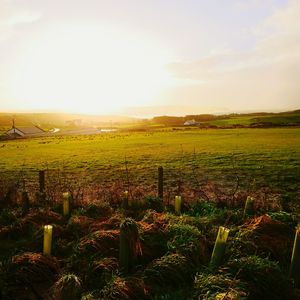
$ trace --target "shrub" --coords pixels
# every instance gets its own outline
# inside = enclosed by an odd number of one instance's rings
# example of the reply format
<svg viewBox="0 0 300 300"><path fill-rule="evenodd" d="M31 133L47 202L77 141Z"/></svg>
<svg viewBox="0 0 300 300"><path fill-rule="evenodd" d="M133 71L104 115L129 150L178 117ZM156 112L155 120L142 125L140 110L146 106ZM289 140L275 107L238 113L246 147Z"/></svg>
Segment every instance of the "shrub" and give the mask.
<svg viewBox="0 0 300 300"><path fill-rule="evenodd" d="M92 233L80 239L78 247L79 254L82 256L94 256L103 257L108 255L112 256L116 256L118 252L119 240L119 230L108 230L106 231L100 230Z"/></svg>
<svg viewBox="0 0 300 300"><path fill-rule="evenodd" d="M4 282L6 283L7 291L6 291L8 299L18 299L19 295L27 294L28 299L38 297L43 299L47 291L54 282L59 272L59 268L58 261L53 257L43 255L39 253L29 253L29 252L14 256L7 266Z"/></svg>
<svg viewBox="0 0 300 300"><path fill-rule="evenodd" d="M189 215L197 217L208 216L216 215L214 214L219 210L216 206L215 203L211 202L200 201L196 203L191 205L190 209L186 212Z"/></svg>
<svg viewBox="0 0 300 300"><path fill-rule="evenodd" d="M108 217L112 216L113 210L108 202L90 202L85 209L85 215L92 218Z"/></svg>
<svg viewBox="0 0 300 300"><path fill-rule="evenodd" d="M113 300L121 300L125 299L140 300L147 299L147 292L145 288L143 280L139 278L133 277L129 277L125 279L120 277L114 277L111 282L104 287L100 292L98 299Z"/></svg>
<svg viewBox="0 0 300 300"><path fill-rule="evenodd" d="M17 221L16 211L13 210L8 208L3 208L0 215L0 224L4 226L10 225Z"/></svg>
<svg viewBox="0 0 300 300"><path fill-rule="evenodd" d="M208 257L207 244L205 236L195 227L190 225L184 224L173 224L168 227L168 233L169 239L167 245L169 250L173 252L177 252L182 254L186 256L198 265L207 261Z"/></svg>
<svg viewBox="0 0 300 300"><path fill-rule="evenodd" d="M195 268L192 262L191 262L184 256L180 254L169 254L155 260L144 270L143 275L144 280L146 284L154 293L158 292L163 292L172 288L179 288L191 283L195 273Z"/></svg>
<svg viewBox="0 0 300 300"><path fill-rule="evenodd" d="M90 225L91 225L93 221L94 220L88 217L84 216L73 215L69 220L67 226L67 228L71 236L73 236L77 238L80 236L87 234L88 234Z"/></svg>
<svg viewBox="0 0 300 300"><path fill-rule="evenodd" d="M104 258L100 260L94 261L91 262L87 273L87 279L86 277L87 284L90 288L99 287L97 288L102 288L110 281L114 274L116 274L118 269L118 261L116 258L110 257L108 258Z"/></svg>
<svg viewBox="0 0 300 300"><path fill-rule="evenodd" d="M290 213L288 213L284 211L280 211L276 212L270 212L269 215L273 220L276 220L284 223L294 228L295 227L297 226L297 222L294 216Z"/></svg>
<svg viewBox="0 0 300 300"><path fill-rule="evenodd" d="M244 284L239 281L241 280L234 279L227 274L217 274L201 273L196 275L194 283L194 288L193 295L192 299L213 300L218 299L218 295L223 295L223 296L227 295L229 297L223 297L219 299L242 299L246 296Z"/></svg>
<svg viewBox="0 0 300 300"><path fill-rule="evenodd" d="M282 266L286 266L289 265L294 236L294 231L287 225L279 221L274 220L268 215L262 215L262 216L250 219L239 229L241 229L238 235L233 239L233 243L231 251L234 257L249 255L256 255L262 257L269 257L274 260L279 261Z"/></svg>
<svg viewBox="0 0 300 300"><path fill-rule="evenodd" d="M77 300L81 299L82 288L82 284L81 281L76 275L72 274L68 274L66 275L62 275L59 279L54 285L49 292L53 293L54 299L61 300L67 300L71 299L73 300Z"/></svg>
<svg viewBox="0 0 300 300"><path fill-rule="evenodd" d="M144 198L145 208L148 209L152 209L158 212L162 212L164 209L163 201L158 197L150 196L148 196Z"/></svg>
<svg viewBox="0 0 300 300"><path fill-rule="evenodd" d="M203 217L208 218L209 222L212 224L216 225L233 224L237 224L241 223L242 219L243 212L239 209L231 210L227 208L221 208L217 207L216 203L212 202L208 202L202 201L194 204L190 207L186 214L190 216L199 217Z"/></svg>
<svg viewBox="0 0 300 300"><path fill-rule="evenodd" d="M277 263L270 260L266 258L261 258L257 256L250 256L244 257L238 259L234 259L228 262L227 267L228 272L233 276L238 279L245 283L249 292L249 299L285 299L287 300L292 298L291 291L292 293L292 288L291 284L288 280L284 275Z"/></svg>

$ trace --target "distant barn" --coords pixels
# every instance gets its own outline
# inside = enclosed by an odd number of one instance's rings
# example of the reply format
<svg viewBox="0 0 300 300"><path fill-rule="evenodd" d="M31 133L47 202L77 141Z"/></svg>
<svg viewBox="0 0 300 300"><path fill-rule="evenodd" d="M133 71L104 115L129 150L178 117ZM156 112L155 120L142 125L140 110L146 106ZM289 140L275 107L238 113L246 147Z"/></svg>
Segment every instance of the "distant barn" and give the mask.
<svg viewBox="0 0 300 300"><path fill-rule="evenodd" d="M200 125L200 123L196 121L193 119L194 120L189 120L185 121L183 125L186 126L191 126Z"/></svg>
<svg viewBox="0 0 300 300"><path fill-rule="evenodd" d="M45 131L37 126L32 126L28 127L13 127L6 132L5 134L9 137L15 138L20 137L31 137L43 135L45 132Z"/></svg>

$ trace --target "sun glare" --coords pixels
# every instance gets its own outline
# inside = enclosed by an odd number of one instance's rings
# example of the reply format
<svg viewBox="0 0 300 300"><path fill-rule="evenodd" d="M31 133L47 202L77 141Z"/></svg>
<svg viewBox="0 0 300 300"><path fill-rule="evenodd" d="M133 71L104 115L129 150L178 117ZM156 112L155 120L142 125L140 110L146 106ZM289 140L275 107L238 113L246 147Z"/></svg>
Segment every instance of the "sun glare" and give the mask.
<svg viewBox="0 0 300 300"><path fill-rule="evenodd" d="M13 74L10 88L15 99L25 101L28 108L43 109L53 109L71 112L90 113L102 113L119 112L122 108L130 106L141 106L152 105L155 97L161 89L171 84L171 79L164 66L167 62L166 52L150 41L134 35L119 29L107 29L107 27L91 26L69 26L47 32L48 34L32 42L19 58L19 69Z"/></svg>

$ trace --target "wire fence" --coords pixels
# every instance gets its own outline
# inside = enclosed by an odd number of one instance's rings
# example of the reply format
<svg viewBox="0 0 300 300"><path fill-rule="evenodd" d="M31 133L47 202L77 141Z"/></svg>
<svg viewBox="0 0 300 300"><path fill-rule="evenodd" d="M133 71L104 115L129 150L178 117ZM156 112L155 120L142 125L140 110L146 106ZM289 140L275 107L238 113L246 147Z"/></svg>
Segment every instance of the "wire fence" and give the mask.
<svg viewBox="0 0 300 300"><path fill-rule="evenodd" d="M109 173L106 168L95 170L82 169L74 171L70 170L50 169L45 169L45 194L48 202L54 204L60 202L63 192L69 192L74 203L87 203L91 201L104 201L116 206L121 202L124 191L128 191L131 198L138 201L147 196L158 196L158 171L156 166L145 169L136 167L135 165L126 164L122 166L109 166ZM163 188L165 205L171 204L174 199L175 195L181 195L186 202L192 202L200 199L222 203L233 206L240 206L248 194L256 194L264 206L278 206L280 193L272 191L272 187L264 185L259 186L256 181L248 177L246 172L238 172L233 169L223 169L212 172L190 165L179 167L165 167L163 176L164 180ZM25 169L17 171L0 172L0 206L17 205L21 203L22 191L26 190L32 203L37 202L40 189L39 182L39 171L35 169Z"/></svg>

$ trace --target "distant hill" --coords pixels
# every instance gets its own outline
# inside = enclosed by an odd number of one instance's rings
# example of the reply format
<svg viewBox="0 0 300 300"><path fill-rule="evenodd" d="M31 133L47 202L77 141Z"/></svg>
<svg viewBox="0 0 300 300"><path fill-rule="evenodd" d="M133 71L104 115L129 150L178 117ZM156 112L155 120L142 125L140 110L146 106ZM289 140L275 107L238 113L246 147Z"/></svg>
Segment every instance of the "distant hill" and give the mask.
<svg viewBox="0 0 300 300"><path fill-rule="evenodd" d="M300 124L300 110L296 110L292 111L275 113L262 112L252 113L236 114L238 113L220 115L206 114L192 115L188 115L180 117L172 116L160 116L152 118L151 121L155 124L162 124L166 126L179 126L183 125L185 121L194 120L199 123L206 125L219 126L226 126L239 125L244 126L257 125L261 124L262 125L266 124L277 126L296 125Z"/></svg>
<svg viewBox="0 0 300 300"><path fill-rule="evenodd" d="M158 116L151 119L141 119L123 116L105 115L88 115L57 113L0 113L0 134L11 128L13 117L15 120L15 124L19 127L37 125L46 130L53 128L57 128L69 130L72 129L98 127L118 127L127 130L130 128L141 130L147 128L151 130L155 128L160 128L166 126L183 126L184 122L191 120L195 120L198 125L206 127L226 127L235 126L254 127L283 126L300 125L300 110L275 113L262 112L250 113L236 113L220 115L207 114L203 114L180 116Z"/></svg>
<svg viewBox="0 0 300 300"><path fill-rule="evenodd" d="M14 117L16 126L29 126L33 124L41 127L45 129L49 129L55 127L60 127L60 128L76 126L78 127L105 126L118 125L124 123L132 123L137 121L137 119L130 117L118 116L110 115L106 116L98 115L84 115L76 114L54 113L0 113L0 132L6 130L12 126L12 121Z"/></svg>

